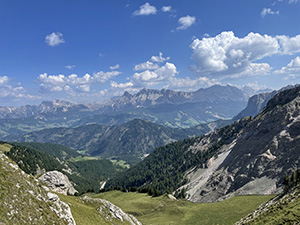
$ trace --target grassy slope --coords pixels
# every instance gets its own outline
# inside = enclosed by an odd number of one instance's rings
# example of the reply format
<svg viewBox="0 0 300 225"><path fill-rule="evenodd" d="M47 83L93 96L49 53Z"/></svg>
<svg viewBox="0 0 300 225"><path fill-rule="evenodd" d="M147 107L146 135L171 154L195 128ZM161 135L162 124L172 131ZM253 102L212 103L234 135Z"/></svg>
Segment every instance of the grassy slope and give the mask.
<svg viewBox="0 0 300 225"><path fill-rule="evenodd" d="M91 204L87 204L87 203L82 201L77 197L61 195L59 195L60 199L65 202L68 203L71 209L72 214L75 220L77 225L99 225L112 224L103 219L103 218L96 210L96 206Z"/></svg>
<svg viewBox="0 0 300 225"><path fill-rule="evenodd" d="M0 144L0 151L4 153L4 152L8 152L11 148L12 146L9 144Z"/></svg>
<svg viewBox="0 0 300 225"><path fill-rule="evenodd" d="M173 201L164 196L153 198L146 194L128 193L124 193L116 191L107 192L91 196L92 197L105 199L120 207L126 212L135 216L144 224L161 224L159 225L168 224L204 224L232 224L255 209L262 203L274 196L238 196L222 202L212 203L194 203L182 200Z"/></svg>
<svg viewBox="0 0 300 225"><path fill-rule="evenodd" d="M300 220L300 192L299 185L295 190L290 193L286 194L273 203L269 203L267 207L265 209L255 213L254 216L259 215L253 219L249 221L244 221L243 225L244 224L253 224L262 225L269 224L267 225L280 224L299 224Z"/></svg>
<svg viewBox="0 0 300 225"><path fill-rule="evenodd" d="M48 199L46 191L37 183L33 176L25 175L12 160L8 159L2 152L10 149L9 145L0 145L0 224L12 224L16 225L21 224L68 224L57 216L56 213L49 208L53 207L52 203L46 202L42 199Z"/></svg>

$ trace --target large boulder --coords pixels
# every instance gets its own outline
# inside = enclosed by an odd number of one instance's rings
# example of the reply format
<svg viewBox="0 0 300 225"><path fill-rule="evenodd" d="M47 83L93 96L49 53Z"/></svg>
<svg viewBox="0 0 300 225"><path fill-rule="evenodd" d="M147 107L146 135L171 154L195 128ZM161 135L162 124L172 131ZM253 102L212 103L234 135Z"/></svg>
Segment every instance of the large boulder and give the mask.
<svg viewBox="0 0 300 225"><path fill-rule="evenodd" d="M77 191L70 182L67 176L62 173L58 171L51 171L44 173L40 178L39 176L39 180L43 181L51 190L51 191L66 195L68 194L70 195L74 195Z"/></svg>

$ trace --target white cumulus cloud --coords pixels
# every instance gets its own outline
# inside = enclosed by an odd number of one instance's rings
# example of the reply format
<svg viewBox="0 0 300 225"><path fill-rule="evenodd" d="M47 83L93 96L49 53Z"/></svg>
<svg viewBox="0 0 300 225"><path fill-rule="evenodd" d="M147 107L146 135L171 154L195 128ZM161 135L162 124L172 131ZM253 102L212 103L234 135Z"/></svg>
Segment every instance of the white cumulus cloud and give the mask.
<svg viewBox="0 0 300 225"><path fill-rule="evenodd" d="M192 58L195 62L195 65L191 68L200 75L209 76L227 76L236 77L248 75L261 75L270 72L271 68L267 63L257 63L256 61L275 54L288 55L300 52L300 35L294 37L282 36L277 36L273 37L268 35L263 35L256 33L250 33L246 36L242 38L236 37L232 31L224 32L214 37L199 39L195 39L190 46L193 51Z"/></svg>
<svg viewBox="0 0 300 225"><path fill-rule="evenodd" d="M114 65L116 66L111 66L109 67L112 71L113 70L119 69L120 65L118 64Z"/></svg>
<svg viewBox="0 0 300 225"><path fill-rule="evenodd" d="M33 100L40 99L40 96L35 96L27 93L27 90L20 85L21 84L15 85L11 84L10 82L10 78L7 76L0 76L0 102L6 103L10 105L12 102L16 102L24 100Z"/></svg>
<svg viewBox="0 0 300 225"><path fill-rule="evenodd" d="M7 76L0 76L0 87L3 86L3 85L8 83L9 79Z"/></svg>
<svg viewBox="0 0 300 225"><path fill-rule="evenodd" d="M187 16L179 18L178 22L179 24L179 26L175 29L180 30L184 30L188 28L193 25L196 21L196 17L187 15Z"/></svg>
<svg viewBox="0 0 300 225"><path fill-rule="evenodd" d="M171 6L164 6L160 9L164 12L170 12L172 8Z"/></svg>
<svg viewBox="0 0 300 225"><path fill-rule="evenodd" d="M272 9L268 8L263 8L262 13L261 11L261 16L264 17L267 15L279 15L279 11L272 11Z"/></svg>
<svg viewBox="0 0 300 225"><path fill-rule="evenodd" d="M125 89L131 87L135 86L134 85L132 82L120 83L118 84L117 82L113 81L111 81L110 84L111 87L114 88L118 88Z"/></svg>
<svg viewBox="0 0 300 225"><path fill-rule="evenodd" d="M159 67L158 63L162 63L170 59L170 57L169 57L164 58L163 56L163 52L162 54L160 51L159 56L152 56L149 61L147 61L143 63L136 65L135 65L134 69L135 71L150 70L158 69Z"/></svg>
<svg viewBox="0 0 300 225"><path fill-rule="evenodd" d="M148 2L143 5L141 7L140 5L140 9L135 11L133 14L134 16L138 16L147 15L156 14L157 10L155 6L151 6Z"/></svg>
<svg viewBox="0 0 300 225"><path fill-rule="evenodd" d="M300 58L298 55L296 58L290 61L286 67L283 67L279 70L274 71L275 74L283 74L291 76L291 77L298 76L300 75Z"/></svg>
<svg viewBox="0 0 300 225"><path fill-rule="evenodd" d="M136 71L145 70L149 70L156 69L160 66L158 65L153 63L153 62L148 61L137 65L135 65L134 70Z"/></svg>
<svg viewBox="0 0 300 225"><path fill-rule="evenodd" d="M151 62L155 62L160 63L164 62L170 59L170 57L166 57L165 59L162 55L164 54L161 52L159 52L159 56L152 56L150 60Z"/></svg>
<svg viewBox="0 0 300 225"><path fill-rule="evenodd" d="M119 75L121 73L118 71L114 71L106 72L101 71L97 72L92 75L86 74L82 77L78 77L78 75L74 74L67 76L61 74L59 75L48 75L47 73L41 74L40 74L36 80L36 82L40 84L40 91L43 92L57 92L65 90L65 91L69 91L73 90L72 88L73 86L75 90L77 90L81 92L89 92L90 90L90 86L95 84L104 83L113 78Z"/></svg>
<svg viewBox="0 0 300 225"><path fill-rule="evenodd" d="M281 36L276 36L281 47L281 54L286 55L292 55L292 54L300 52L300 35L298 35L294 37L290 37L283 35L279 35Z"/></svg>
<svg viewBox="0 0 300 225"><path fill-rule="evenodd" d="M65 68L70 69L70 70L75 68L75 65L68 65L66 66L65 67Z"/></svg>
<svg viewBox="0 0 300 225"><path fill-rule="evenodd" d="M140 73L134 73L133 77L132 78L133 83L137 85L138 86L152 86L161 82L166 81L171 77L178 73L175 65L171 63L167 62L164 66L162 66L157 69L153 71L147 70Z"/></svg>
<svg viewBox="0 0 300 225"><path fill-rule="evenodd" d="M63 36L63 34L58 32L54 32L46 36L45 41L48 45L52 47L60 44L65 43L65 42L62 36Z"/></svg>

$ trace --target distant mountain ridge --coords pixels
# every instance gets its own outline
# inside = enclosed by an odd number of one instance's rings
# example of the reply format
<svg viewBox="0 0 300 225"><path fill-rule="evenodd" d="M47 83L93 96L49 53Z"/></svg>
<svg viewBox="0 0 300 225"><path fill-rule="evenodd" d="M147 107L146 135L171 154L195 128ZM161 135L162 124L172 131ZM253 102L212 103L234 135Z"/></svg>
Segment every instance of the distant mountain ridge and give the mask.
<svg viewBox="0 0 300 225"><path fill-rule="evenodd" d="M86 106L82 104L78 104L63 100L54 100L52 101L44 101L39 105L27 105L19 107L6 107L0 106L0 119L6 119L23 118L45 113L51 113L59 111L65 112L71 110L84 110L86 111L90 109Z"/></svg>
<svg viewBox="0 0 300 225"><path fill-rule="evenodd" d="M108 183L108 187L120 186L128 188L132 186L149 189L158 189L162 194L169 189L173 191L177 188L177 193L186 193L187 199L196 202L215 202L236 195L261 194L268 194L277 193L281 190L283 177L287 173L300 167L299 160L300 154L298 150L300 146L300 86L277 93L267 104L265 108L254 118L247 117L238 121L231 125L219 129L204 136L177 142L155 149L146 159L130 169L121 176L111 179Z"/></svg>
<svg viewBox="0 0 300 225"><path fill-rule="evenodd" d="M62 100L58 100L43 102L38 106L6 107L0 107L0 139L10 135L22 135L30 132L48 128L61 127L75 127L93 123L104 125L119 125L136 118L146 120L170 127L185 128L189 128L201 124L222 119L230 119L242 110L246 105L248 96L238 88L231 86L223 86L217 85L204 89L200 89L194 92L180 92L164 89L160 90L144 89L133 95L126 92L120 97L103 104L77 104Z"/></svg>
<svg viewBox="0 0 300 225"><path fill-rule="evenodd" d="M201 102L208 102L213 103L231 101L235 101L237 102L242 101L246 101L248 96L243 92L239 89L235 87L227 85L227 86L216 85L205 89L202 88L194 92L186 92L176 91L164 89L161 90L149 89L144 88L136 94L132 95L130 93L126 92L120 97L111 102L110 103L112 108L116 109L120 109L133 106L138 107L145 107L157 105L162 104L179 104Z"/></svg>
<svg viewBox="0 0 300 225"><path fill-rule="evenodd" d="M72 128L58 128L46 129L29 133L23 136L7 138L9 141L51 143L64 145L72 148L78 151L86 150L87 153L93 156L100 156L104 158L116 158L131 161L140 161L143 156L150 153L154 148L177 140L181 140L190 136L199 135L209 132L210 128L206 125L188 129L180 129L167 127L150 122L138 119L135 119L124 124L117 126L108 126L93 124Z"/></svg>

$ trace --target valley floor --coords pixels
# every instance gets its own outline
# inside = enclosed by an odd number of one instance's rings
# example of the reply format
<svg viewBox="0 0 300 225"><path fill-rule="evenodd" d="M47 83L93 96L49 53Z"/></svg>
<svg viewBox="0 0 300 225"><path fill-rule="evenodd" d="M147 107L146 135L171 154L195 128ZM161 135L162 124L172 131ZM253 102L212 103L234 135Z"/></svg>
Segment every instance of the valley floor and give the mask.
<svg viewBox="0 0 300 225"><path fill-rule="evenodd" d="M194 203L183 200L170 200L167 196L151 197L146 194L130 193L125 193L117 191L112 191L99 194L93 194L88 197L93 198L98 198L105 199L120 207L125 212L133 215L144 224L160 225L169 224L175 225L178 224L182 225L187 224L210 224L233 224L254 210L261 204L275 196L238 196L221 202L213 203ZM69 203L75 220L78 225L83 224L105 224L105 222L97 220L97 214L95 208L91 205L87 207L78 197L62 196L62 200Z"/></svg>

